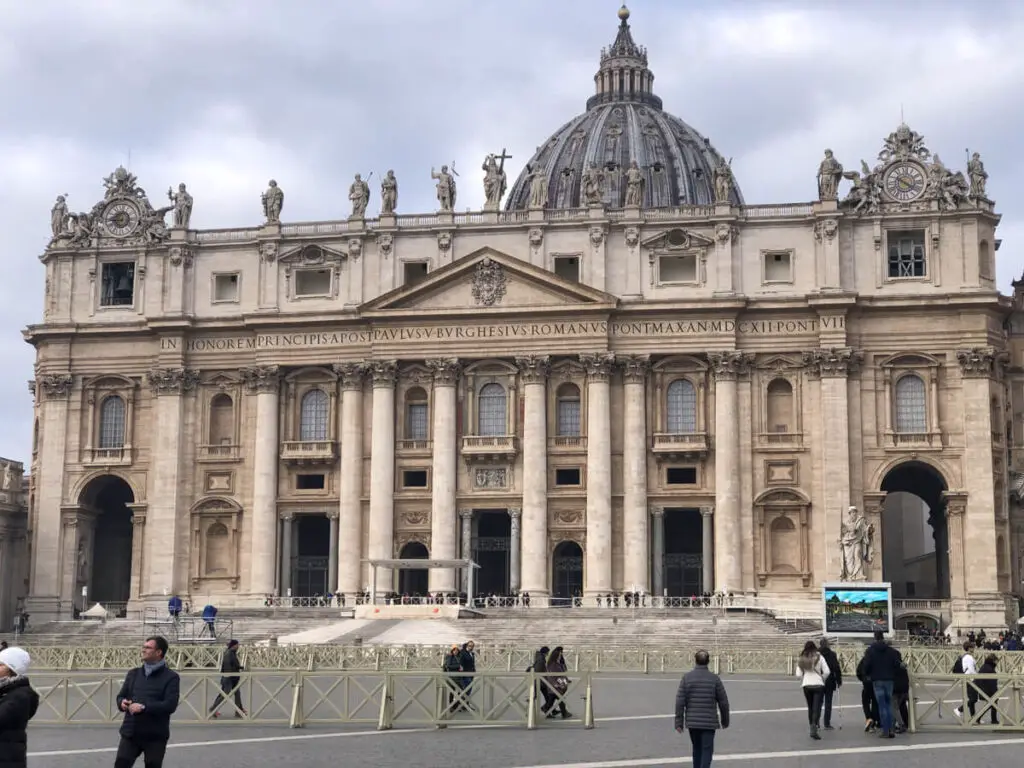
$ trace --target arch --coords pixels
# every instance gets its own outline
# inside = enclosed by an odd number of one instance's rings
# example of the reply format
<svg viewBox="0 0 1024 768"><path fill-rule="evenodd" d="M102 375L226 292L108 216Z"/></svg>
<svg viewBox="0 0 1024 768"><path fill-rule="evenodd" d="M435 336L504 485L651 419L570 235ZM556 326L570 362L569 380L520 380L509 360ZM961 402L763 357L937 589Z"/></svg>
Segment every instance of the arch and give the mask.
<svg viewBox="0 0 1024 768"><path fill-rule="evenodd" d="M706 372L710 367L707 361L697 357L689 355L674 355L662 359L652 365L652 370L659 371L678 371L682 370L693 371L702 371Z"/></svg>
<svg viewBox="0 0 1024 768"><path fill-rule="evenodd" d="M79 505L87 509L93 507L93 498L95 494L95 489L99 487L96 481L109 477L118 479L126 483L131 491L132 497L138 502L145 498L145 488L136 484L131 476L119 469L113 468L105 468L96 470L84 476L79 480L69 497L75 499Z"/></svg>
<svg viewBox="0 0 1024 768"><path fill-rule="evenodd" d="M684 377L679 377L671 381L666 390L665 400L666 410L666 433L671 434L695 434L698 430L698 409L697 390L692 381Z"/></svg>
<svg viewBox="0 0 1024 768"><path fill-rule="evenodd" d="M134 531L132 506L136 499L131 485L119 475L105 473L93 477L81 491L81 505L94 516L91 543L88 539L90 533L84 529L79 532L79 578L88 588L89 599L102 603L115 610L121 609L131 597L132 556Z"/></svg>
<svg viewBox="0 0 1024 768"><path fill-rule="evenodd" d="M901 614L895 617L893 623L894 629L908 631L912 634L920 632L923 630L932 631L936 631L941 629L941 618L937 615L918 612Z"/></svg>
<svg viewBox="0 0 1024 768"><path fill-rule="evenodd" d="M482 436L502 436L507 434L507 423L508 419L507 406L507 393L505 387L495 382L490 382L481 387L477 401L477 435Z"/></svg>
<svg viewBox="0 0 1024 768"><path fill-rule="evenodd" d="M881 490L886 477L902 465L911 462L925 465L952 488L960 486L958 473L939 457L919 452L912 457L904 456L897 456L879 466L873 473L869 487Z"/></svg>
<svg viewBox="0 0 1024 768"><path fill-rule="evenodd" d="M766 431L772 433L787 433L795 431L794 389L792 383L784 377L775 377L768 384L766 388Z"/></svg>
<svg viewBox="0 0 1024 768"><path fill-rule="evenodd" d="M300 404L300 418L299 441L323 441L328 439L329 432L330 400L328 394L319 388L312 388L303 395Z"/></svg>
<svg viewBox="0 0 1024 768"><path fill-rule="evenodd" d="M563 437L579 437L581 433L581 390L577 384L570 382L565 382L560 385L556 391L556 436Z"/></svg>
<svg viewBox="0 0 1024 768"><path fill-rule="evenodd" d="M329 368L316 366L308 366L289 372L285 377L285 381L290 383L304 381L336 382L339 378L338 374Z"/></svg>
<svg viewBox="0 0 1024 768"><path fill-rule="evenodd" d="M893 413L893 425L895 433L904 434L920 434L928 432L928 388L924 379L918 374L914 372L903 372L894 380Z"/></svg>
<svg viewBox="0 0 1024 768"><path fill-rule="evenodd" d="M518 368L513 364L501 359L484 359L471 363L464 368L464 374L474 376L484 380L488 377L493 376L518 375Z"/></svg>
<svg viewBox="0 0 1024 768"><path fill-rule="evenodd" d="M942 366L942 360L930 354L922 352L899 352L891 355L883 359L879 364L881 368L902 367L908 368L915 367L936 368Z"/></svg>
<svg viewBox="0 0 1024 768"><path fill-rule="evenodd" d="M191 514L207 510L212 508L221 510L226 509L231 513L240 513L242 509L241 505L235 500L229 497L223 496L204 496L193 503L190 509Z"/></svg>
<svg viewBox="0 0 1024 768"><path fill-rule="evenodd" d="M120 395L113 394L105 397L100 404L98 432L98 449L115 449L124 447L126 431L126 420L127 408L124 400Z"/></svg>
<svg viewBox="0 0 1024 768"><path fill-rule="evenodd" d="M136 387L137 382L131 378L118 374L113 374L107 373L85 379L82 381L83 390L88 390L102 386L112 389L123 388L131 390Z"/></svg>
<svg viewBox="0 0 1024 768"><path fill-rule="evenodd" d="M415 440L424 441L429 439L429 405L428 394L424 388L417 385L407 390L404 397L405 403L404 437L408 440Z"/></svg>
<svg viewBox="0 0 1024 768"><path fill-rule="evenodd" d="M571 540L561 540L555 546L552 553L552 597L564 601L570 600L582 594L584 553L582 546L578 542Z"/></svg>
<svg viewBox="0 0 1024 768"><path fill-rule="evenodd" d="M416 596L424 596L428 594L428 587L429 573L428 569L403 568L399 570L398 577L399 585L398 592L403 595ZM429 559L429 551L426 545L419 541L408 541L400 548L399 559Z"/></svg>
<svg viewBox="0 0 1024 768"><path fill-rule="evenodd" d="M771 504L784 504L788 506L810 506L811 502L810 498L800 490L795 488L777 488L765 490L754 499L753 505L757 506L763 506Z"/></svg>
<svg viewBox="0 0 1024 768"><path fill-rule="evenodd" d="M229 394L221 392L214 395L210 401L209 412L208 441L209 445L226 445L233 444L235 435L234 406L234 400Z"/></svg>

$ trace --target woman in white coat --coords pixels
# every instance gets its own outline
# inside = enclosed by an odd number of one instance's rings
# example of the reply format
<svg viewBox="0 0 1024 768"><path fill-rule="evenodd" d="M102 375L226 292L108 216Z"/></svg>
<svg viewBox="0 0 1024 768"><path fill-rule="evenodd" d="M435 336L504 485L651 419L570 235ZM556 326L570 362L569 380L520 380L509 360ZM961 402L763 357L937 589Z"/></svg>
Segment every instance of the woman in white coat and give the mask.
<svg viewBox="0 0 1024 768"><path fill-rule="evenodd" d="M813 641L807 641L798 660L796 675L800 678L807 705L810 730L810 738L820 740L819 728L826 682L831 673L828 665L822 657Z"/></svg>

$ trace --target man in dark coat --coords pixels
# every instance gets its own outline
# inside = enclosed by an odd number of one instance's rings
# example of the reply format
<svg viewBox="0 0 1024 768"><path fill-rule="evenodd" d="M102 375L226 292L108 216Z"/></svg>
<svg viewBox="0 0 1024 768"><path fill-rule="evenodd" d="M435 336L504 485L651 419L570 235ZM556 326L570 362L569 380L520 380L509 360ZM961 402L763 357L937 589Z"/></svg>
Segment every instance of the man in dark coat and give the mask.
<svg viewBox="0 0 1024 768"><path fill-rule="evenodd" d="M233 692L235 708L235 718L243 718L247 713L242 704L240 688L240 672L244 670L237 656L239 644L238 640L232 639L227 643L227 648L222 659L220 684L221 692L217 696L210 711L215 718L219 716L219 707Z"/></svg>
<svg viewBox="0 0 1024 768"><path fill-rule="evenodd" d="M829 669L830 673L825 682L824 701L824 730L832 730L831 719L833 707L833 700L836 692L842 685L842 674L841 665L837 656L830 646L827 638L822 638L819 645L819 652Z"/></svg>
<svg viewBox="0 0 1024 768"><path fill-rule="evenodd" d="M141 654L143 665L129 671L116 698L117 708L125 713L123 722L119 731L121 737L115 760L115 768L131 768L142 754L147 768L161 768L170 734L170 718L178 707L180 695L180 679L178 674L167 667L165 658L169 643L162 637L150 637L145 640Z"/></svg>
<svg viewBox="0 0 1024 768"><path fill-rule="evenodd" d="M986 708L990 714L991 724L995 725L999 724L996 706L999 680L994 678L991 679L977 679L974 683L987 700L982 702L985 708L978 719L979 725L984 716ZM982 675L995 675L997 671L998 656L990 653L985 659L978 673Z"/></svg>
<svg viewBox="0 0 1024 768"><path fill-rule="evenodd" d="M0 768L27 768L27 725L38 709L39 697L31 686L27 675L30 664L29 654L19 647L5 647L0 653Z"/></svg>
<svg viewBox="0 0 1024 768"><path fill-rule="evenodd" d="M886 642L884 634L877 630L874 634L874 642L866 649L864 661L864 676L871 680L881 723L881 738L886 739L894 738L893 725L894 721L892 708L894 684L902 661L901 653Z"/></svg>
<svg viewBox="0 0 1024 768"><path fill-rule="evenodd" d="M695 668L683 676L677 692L675 708L675 730L681 734L685 727L689 730L693 751L693 768L709 768L712 762L715 732L720 728L728 728L730 717L729 703L725 688L719 676L708 669L710 658L707 650L699 650L695 655Z"/></svg>

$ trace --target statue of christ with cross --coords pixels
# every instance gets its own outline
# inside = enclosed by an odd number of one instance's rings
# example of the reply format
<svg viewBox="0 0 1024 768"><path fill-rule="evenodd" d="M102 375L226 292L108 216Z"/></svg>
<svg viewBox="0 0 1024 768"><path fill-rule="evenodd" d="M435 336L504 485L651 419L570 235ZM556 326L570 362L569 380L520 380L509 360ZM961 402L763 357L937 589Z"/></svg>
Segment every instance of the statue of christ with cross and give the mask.
<svg viewBox="0 0 1024 768"><path fill-rule="evenodd" d="M507 188L507 178L504 169L504 161L511 158L504 147L500 155L490 154L485 158L482 169L485 173L484 181L485 201L484 211L497 211L500 207L500 201Z"/></svg>

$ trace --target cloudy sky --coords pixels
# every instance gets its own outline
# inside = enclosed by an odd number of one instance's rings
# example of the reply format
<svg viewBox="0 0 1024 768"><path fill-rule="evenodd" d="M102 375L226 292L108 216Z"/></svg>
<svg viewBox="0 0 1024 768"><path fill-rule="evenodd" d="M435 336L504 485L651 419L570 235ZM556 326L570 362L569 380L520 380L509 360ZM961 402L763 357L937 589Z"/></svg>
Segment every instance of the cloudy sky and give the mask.
<svg viewBox="0 0 1024 768"><path fill-rule="evenodd" d="M21 339L21 329L41 318L44 269L37 259L49 237L49 209L56 195L67 192L72 210L88 210L102 195L101 179L127 161L156 204L169 185L185 181L195 197L194 228L244 226L260 222L259 194L273 176L286 192L285 220L323 220L347 215L346 190L354 173L396 169L404 212L436 208L429 168L454 160L457 168L475 168L485 154L508 146L514 173L553 130L584 108L601 48L614 40L618 0L303 0L297 3L266 0L143 2L136 0L0 0L0 220L5 264L0 289L0 350L6 375L0 381L0 455L29 460L32 403L24 382L32 376L34 353ZM631 22L636 40L647 47L664 106L704 133L732 163L748 203L811 200L815 170L826 145L849 167L873 159L902 114L948 165L962 166L966 149L981 151L990 175L989 190L1003 216L999 276L1004 291L1022 269L1020 241L1024 235L1024 194L1010 180L1024 178L1021 142L1024 102L1024 4L1018 0L807 0L633 0ZM483 194L478 184L462 183L459 203L479 209Z"/></svg>

